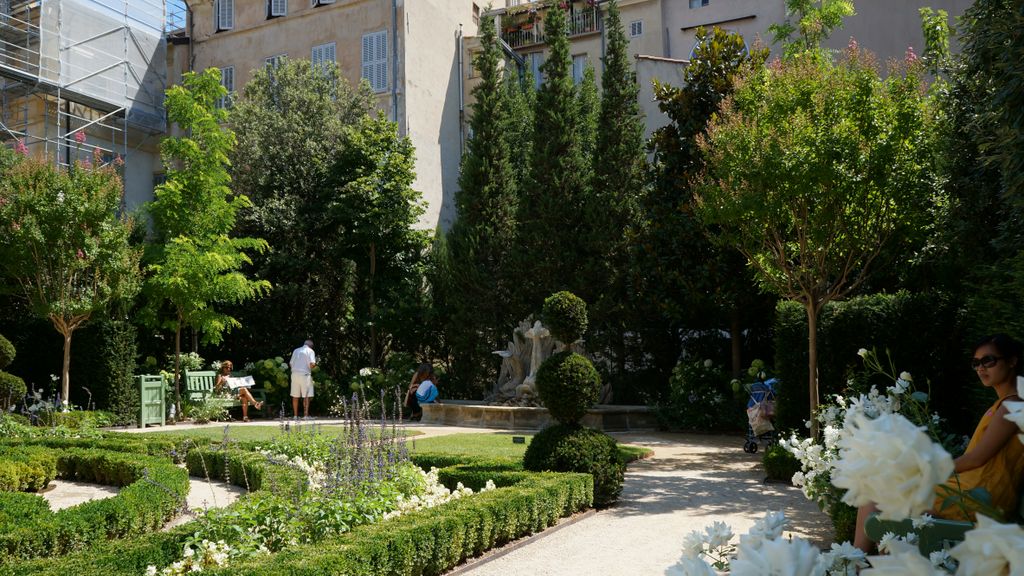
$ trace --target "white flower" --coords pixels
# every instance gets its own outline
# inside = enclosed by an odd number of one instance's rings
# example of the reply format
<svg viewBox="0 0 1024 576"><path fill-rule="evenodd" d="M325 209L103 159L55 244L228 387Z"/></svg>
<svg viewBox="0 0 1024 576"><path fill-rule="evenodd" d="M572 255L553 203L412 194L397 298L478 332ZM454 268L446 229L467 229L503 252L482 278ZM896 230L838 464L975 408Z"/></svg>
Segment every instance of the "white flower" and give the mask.
<svg viewBox="0 0 1024 576"><path fill-rule="evenodd" d="M934 487L946 480L953 471L953 459L942 447L932 442L923 429L916 426L899 414L883 414L872 420L864 414L854 414L853 419L847 418L847 434L839 441L840 455L832 475L832 485L848 490L842 500L853 506L860 506L873 502L878 504L881 519L900 519L919 515L930 508L935 498Z"/></svg>
<svg viewBox="0 0 1024 576"><path fill-rule="evenodd" d="M359 375L362 376L369 376L373 374L373 369L368 367L364 367L359 370Z"/></svg>
<svg viewBox="0 0 1024 576"><path fill-rule="evenodd" d="M919 518L912 518L912 525L914 529L919 529L923 527L930 526L934 525L934 519L930 514L925 513Z"/></svg>
<svg viewBox="0 0 1024 576"><path fill-rule="evenodd" d="M699 558L700 554L704 552L704 539L703 534L699 531L692 531L683 537L683 552L684 558Z"/></svg>
<svg viewBox="0 0 1024 576"><path fill-rule="evenodd" d="M908 372L904 371L899 374L899 379L909 383L913 381L912 375Z"/></svg>
<svg viewBox="0 0 1024 576"><path fill-rule="evenodd" d="M915 548L884 556L872 556L868 558L871 568L860 571L861 576L945 576L947 572L935 568L928 559L924 558Z"/></svg>
<svg viewBox="0 0 1024 576"><path fill-rule="evenodd" d="M822 573L817 570L818 549L802 539L797 538L790 540L786 539L766 540L758 547L740 542L737 555L730 565L731 576L762 576L775 574L793 576L816 576Z"/></svg>
<svg viewBox="0 0 1024 576"><path fill-rule="evenodd" d="M868 354L868 351L864 348L860 348L857 353L859 357L866 358Z"/></svg>
<svg viewBox="0 0 1024 576"><path fill-rule="evenodd" d="M892 532L885 532L878 543L878 551L885 553L892 553L892 546L896 543L900 542L901 538L897 536Z"/></svg>
<svg viewBox="0 0 1024 576"><path fill-rule="evenodd" d="M848 541L841 544L831 544L831 550L820 555L818 561L818 570L831 576L856 576L858 569L867 567L866 554L861 550L855 547Z"/></svg>
<svg viewBox="0 0 1024 576"><path fill-rule="evenodd" d="M1016 424L1021 431L1024 432L1024 402L1018 401L1007 401L1002 404L1007 408L1008 412L1005 418ZM1017 376L1017 386L1018 396L1024 395L1024 377ZM1019 438L1021 442L1024 442L1024 434L1020 434Z"/></svg>
<svg viewBox="0 0 1024 576"><path fill-rule="evenodd" d="M722 521L716 521L711 525L705 527L705 532L707 537L706 541L711 549L716 549L722 547L728 544L733 537L733 533L730 527Z"/></svg>
<svg viewBox="0 0 1024 576"><path fill-rule="evenodd" d="M940 550L929 553L929 560L932 565L937 568L942 568L948 565L948 564L951 559L949 552L946 550Z"/></svg>
<svg viewBox="0 0 1024 576"><path fill-rule="evenodd" d="M148 565L145 574L145 576L156 576L157 572L157 568L153 565Z"/></svg>
<svg viewBox="0 0 1024 576"><path fill-rule="evenodd" d="M715 570L703 560L695 557L683 557L677 565L681 570L681 576L716 576Z"/></svg>
<svg viewBox="0 0 1024 576"><path fill-rule="evenodd" d="M706 359L703 364L705 368L709 368L713 366L713 363L711 359Z"/></svg>
<svg viewBox="0 0 1024 576"><path fill-rule="evenodd" d="M1011 574L1015 575L1024 573L1024 530L1018 524L1003 524L979 514L976 528L966 533L964 540L953 548L950 554L960 562L960 572L967 575L996 574Z"/></svg>

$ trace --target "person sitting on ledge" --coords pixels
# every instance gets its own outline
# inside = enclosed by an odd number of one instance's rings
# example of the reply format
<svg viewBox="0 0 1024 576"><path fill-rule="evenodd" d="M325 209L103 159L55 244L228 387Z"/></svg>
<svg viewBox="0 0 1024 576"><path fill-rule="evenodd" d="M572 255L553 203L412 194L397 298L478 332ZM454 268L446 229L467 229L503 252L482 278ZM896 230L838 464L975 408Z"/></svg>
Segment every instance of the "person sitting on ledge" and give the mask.
<svg viewBox="0 0 1024 576"><path fill-rule="evenodd" d="M242 387L232 390L227 385L227 378L230 377L233 367L233 363L229 360L225 360L222 364L216 378L215 385L215 393L223 395L237 395L242 407L243 422L248 422L248 407L251 402L257 410L262 409L263 403L256 401L247 387Z"/></svg>
<svg viewBox="0 0 1024 576"><path fill-rule="evenodd" d="M954 520L974 520L975 511L970 509L970 501L962 505L942 506L950 490L966 492L976 488L983 488L990 494L992 506L1005 511L1015 511L1018 505L1018 490L1024 479L1024 445L1017 437L1019 431L1015 423L1005 418L1008 413L1003 401L1020 401L1017 388L1017 377L1022 367L1022 344L1005 334L997 334L983 339L976 345L971 363L982 385L994 389L998 398L981 418L963 455L954 460L954 475L936 489L936 498L931 516ZM854 546L869 553L874 546L863 529L869 515L878 509L872 503L858 508Z"/></svg>
<svg viewBox="0 0 1024 576"><path fill-rule="evenodd" d="M434 382L435 378L434 372L432 366L428 363L420 364L413 376L404 403L406 408L408 408L409 419L413 421L421 420L422 414L421 404L433 403L437 401L438 395L438 390Z"/></svg>

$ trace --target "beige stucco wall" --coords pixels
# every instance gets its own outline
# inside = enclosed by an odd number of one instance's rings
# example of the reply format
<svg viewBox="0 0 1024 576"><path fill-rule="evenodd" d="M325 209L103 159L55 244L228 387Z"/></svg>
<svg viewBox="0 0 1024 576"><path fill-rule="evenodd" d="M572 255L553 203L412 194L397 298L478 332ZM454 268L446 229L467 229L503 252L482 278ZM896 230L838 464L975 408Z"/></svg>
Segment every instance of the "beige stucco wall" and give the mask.
<svg viewBox="0 0 1024 576"><path fill-rule="evenodd" d="M902 58L908 46L913 46L920 54L923 43L918 9L925 6L947 10L952 18L961 14L971 4L971 0L855 0L856 15L845 20L843 28L834 32L825 45L832 48L845 48L851 36L857 39L860 46L876 53L882 62L890 58ZM772 45L768 28L771 24L785 21L785 0L710 0L709 5L690 9L688 0L676 0L665 4L670 51L667 56L685 59L689 57L695 41L695 27L699 25L711 26L716 24L725 29L742 34L750 47L758 39L771 48L773 56L779 54L779 48Z"/></svg>
<svg viewBox="0 0 1024 576"><path fill-rule="evenodd" d="M683 82L683 73L687 64L685 60L680 60L646 56L638 56L635 60L635 71L640 90L639 95L640 108L645 120L645 138L649 138L656 129L668 124L668 117L659 110L658 105L654 100L653 80L657 79L661 83L677 86L681 86Z"/></svg>
<svg viewBox="0 0 1024 576"><path fill-rule="evenodd" d="M407 133L416 149L416 186L426 202L426 212L419 223L425 228L449 228L455 216L454 195L457 188L462 147L461 134L460 95L463 89L460 80L469 72L464 60L460 71L460 24L463 36L474 36L477 32L472 10L472 3L468 0L411 0L406 2L406 17L403 23L405 42L401 64L405 73L403 105Z"/></svg>

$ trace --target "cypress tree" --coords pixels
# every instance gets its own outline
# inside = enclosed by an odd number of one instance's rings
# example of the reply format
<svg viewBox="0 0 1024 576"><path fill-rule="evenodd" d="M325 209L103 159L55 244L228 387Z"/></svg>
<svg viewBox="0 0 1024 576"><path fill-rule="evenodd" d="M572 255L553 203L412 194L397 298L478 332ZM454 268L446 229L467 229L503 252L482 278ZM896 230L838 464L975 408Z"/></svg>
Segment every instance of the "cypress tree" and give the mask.
<svg viewBox="0 0 1024 576"><path fill-rule="evenodd" d="M545 18L545 30L550 49L547 61L540 67L545 77L536 99L534 122L534 141L529 182L520 193L520 232L521 281L518 316L538 312L545 297L556 291L569 290L590 301L593 291L577 275L582 256L579 239L587 236L587 221L583 208L590 189L590 165L581 136L580 111L571 72L571 63L565 11L554 3L550 3Z"/></svg>
<svg viewBox="0 0 1024 576"><path fill-rule="evenodd" d="M446 252L439 285L446 329L446 338L455 361L452 370L455 383L468 395L477 395L496 366L491 351L502 348L514 321L509 303L513 291L510 259L515 242L518 180L510 145L518 137L508 131L510 120L510 89L502 79L501 56L493 17L484 16L480 25L482 51L476 56L475 63L482 80L473 90L474 99L470 126L472 131L462 163L459 191L455 195L457 217L446 239Z"/></svg>

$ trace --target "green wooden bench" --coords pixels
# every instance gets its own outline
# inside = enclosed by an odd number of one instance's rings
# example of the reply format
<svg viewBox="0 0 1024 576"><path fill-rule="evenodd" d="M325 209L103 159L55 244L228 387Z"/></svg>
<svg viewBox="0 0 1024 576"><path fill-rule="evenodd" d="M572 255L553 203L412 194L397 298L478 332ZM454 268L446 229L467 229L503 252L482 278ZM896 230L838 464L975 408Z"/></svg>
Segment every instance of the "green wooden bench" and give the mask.
<svg viewBox="0 0 1024 576"><path fill-rule="evenodd" d="M215 386L217 375L216 371L185 371L184 376L184 383L183 398L190 402L199 403L210 399L219 403L225 408L242 407L237 395L225 396L215 396ZM249 391L257 402L263 402L265 407L266 393L262 388L250 387ZM233 376L239 376L239 373L232 373Z"/></svg>

